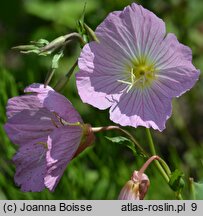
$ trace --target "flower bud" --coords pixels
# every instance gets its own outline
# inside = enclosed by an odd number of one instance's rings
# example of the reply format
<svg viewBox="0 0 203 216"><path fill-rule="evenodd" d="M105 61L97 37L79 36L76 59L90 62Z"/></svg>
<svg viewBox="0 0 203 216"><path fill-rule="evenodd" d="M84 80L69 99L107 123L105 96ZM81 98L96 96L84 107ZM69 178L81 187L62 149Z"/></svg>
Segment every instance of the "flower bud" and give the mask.
<svg viewBox="0 0 203 216"><path fill-rule="evenodd" d="M119 195L118 199L121 200L139 200L139 185L138 181L137 183L133 182L135 181L129 180L122 189Z"/></svg>
<svg viewBox="0 0 203 216"><path fill-rule="evenodd" d="M128 181L122 189L119 195L118 199L123 200L143 200L147 192L150 185L150 183L149 179L145 173L144 175L144 172L149 165L153 160L160 160L159 156L153 155L155 156L150 157L144 164L139 171L134 171L132 177L130 178L132 179Z"/></svg>
<svg viewBox="0 0 203 216"><path fill-rule="evenodd" d="M118 199L121 200L143 200L148 189L150 184L150 182L147 176L148 175L143 174L140 176L138 175L138 171L134 171L133 176L132 174L131 180L128 181L122 189L119 195Z"/></svg>

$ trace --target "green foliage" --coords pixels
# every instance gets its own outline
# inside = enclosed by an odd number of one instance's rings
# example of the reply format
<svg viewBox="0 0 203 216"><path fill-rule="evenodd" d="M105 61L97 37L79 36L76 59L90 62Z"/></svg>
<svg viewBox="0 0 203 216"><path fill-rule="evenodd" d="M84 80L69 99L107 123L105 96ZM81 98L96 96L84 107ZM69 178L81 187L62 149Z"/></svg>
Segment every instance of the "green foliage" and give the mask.
<svg viewBox="0 0 203 216"><path fill-rule="evenodd" d="M177 169L173 172L172 173L170 177L169 186L176 192L181 192L185 184L183 178L183 172Z"/></svg>
<svg viewBox="0 0 203 216"><path fill-rule="evenodd" d="M104 137L114 143L118 143L119 144L124 145L130 149L131 149L135 156L136 154L137 156L137 152L133 143L133 142L125 137L120 136L114 137L106 137L108 136Z"/></svg>
<svg viewBox="0 0 203 216"><path fill-rule="evenodd" d="M194 182L195 194L196 199L201 200L203 200L203 183L198 183Z"/></svg>
<svg viewBox="0 0 203 216"><path fill-rule="evenodd" d="M69 28L73 28L76 26L76 22L80 16L83 10L84 5L86 1L84 0L71 0L67 1L67 0L55 2L47 1L48 2L41 1L31 0L29 1L24 1L27 12L31 14L46 20L53 21L58 24L64 25L65 26ZM93 0L89 0L87 1L86 14L93 11L98 7L98 1Z"/></svg>

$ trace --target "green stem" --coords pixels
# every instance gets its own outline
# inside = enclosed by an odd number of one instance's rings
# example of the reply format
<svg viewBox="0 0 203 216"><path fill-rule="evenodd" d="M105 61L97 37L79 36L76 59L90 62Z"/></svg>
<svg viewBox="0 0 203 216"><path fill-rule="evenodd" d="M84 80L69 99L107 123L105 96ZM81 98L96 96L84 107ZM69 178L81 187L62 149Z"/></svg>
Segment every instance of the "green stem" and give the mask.
<svg viewBox="0 0 203 216"><path fill-rule="evenodd" d="M191 198L194 200L196 200L196 197L194 185L194 179L193 178L189 178L189 185L191 194Z"/></svg>
<svg viewBox="0 0 203 216"><path fill-rule="evenodd" d="M160 159L161 164L156 160L154 161L156 166L163 177L168 184L169 182L169 178L171 174L171 172L168 166L163 159ZM151 134L150 130L147 128L146 127L147 138L148 136L150 150L152 155L156 155L156 152L153 140ZM183 200L182 196L180 192L177 192L176 195L177 199L182 200ZM161 165L162 163L162 167ZM164 166L164 170L163 168Z"/></svg>
<svg viewBox="0 0 203 216"><path fill-rule="evenodd" d="M167 164L166 163L162 158L159 158L159 162L160 162L165 171L168 176L171 176L171 171Z"/></svg>
<svg viewBox="0 0 203 216"><path fill-rule="evenodd" d="M70 79L70 78L72 75L77 65L78 61L76 61L67 73L67 74L60 79L55 86L54 89L59 92L59 91L63 90L63 89Z"/></svg>
<svg viewBox="0 0 203 216"><path fill-rule="evenodd" d="M103 127L94 127L93 126L92 131L95 133L103 131L115 130L119 130L120 131L129 137L132 142L133 142L136 147L137 145L137 147L143 155L148 156L147 152L145 151L133 136L127 131L123 129L118 126L105 126Z"/></svg>
<svg viewBox="0 0 203 216"><path fill-rule="evenodd" d="M179 200L183 200L182 195L178 192L176 195L177 199Z"/></svg>
<svg viewBox="0 0 203 216"><path fill-rule="evenodd" d="M147 127L146 129L147 137L148 138L150 150L152 155L156 155L156 152L153 141L150 131ZM154 161L156 166L163 177L168 184L169 182L169 178L165 171L160 164L159 161L155 160L157 161Z"/></svg>
<svg viewBox="0 0 203 216"><path fill-rule="evenodd" d="M95 33L88 25L84 23L84 27L87 32L93 41L95 41L99 43L99 39L97 37Z"/></svg>
<svg viewBox="0 0 203 216"><path fill-rule="evenodd" d="M46 78L44 83L44 87L45 89L51 80L53 76L56 69L50 69L52 70L48 72L46 76Z"/></svg>

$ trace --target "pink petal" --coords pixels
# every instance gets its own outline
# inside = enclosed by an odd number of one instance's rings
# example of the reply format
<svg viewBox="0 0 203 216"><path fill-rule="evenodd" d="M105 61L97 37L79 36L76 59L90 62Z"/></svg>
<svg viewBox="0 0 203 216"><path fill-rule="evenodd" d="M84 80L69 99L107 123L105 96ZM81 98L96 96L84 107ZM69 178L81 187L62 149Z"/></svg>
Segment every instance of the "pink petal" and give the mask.
<svg viewBox="0 0 203 216"><path fill-rule="evenodd" d="M21 186L21 190L26 192L29 191L37 192L42 191L45 187L44 182L44 178L46 171L46 159L45 157L46 153L46 149L44 145L39 143L42 142L46 142L46 140L42 138L29 143L29 145L24 145L20 147L17 153L13 158L13 162L15 163L16 167L16 173L14 178L17 185Z"/></svg>
<svg viewBox="0 0 203 216"><path fill-rule="evenodd" d="M140 5L134 3L130 6L126 7L120 17L123 21L123 24L128 30L129 33L130 31L132 36L131 41L131 46L134 46L137 54L140 57L144 55L148 56L150 59L150 56L154 49L155 49L160 46L160 44L163 39L165 35L165 23L153 13L150 11L144 8Z"/></svg>
<svg viewBox="0 0 203 216"><path fill-rule="evenodd" d="M45 89L43 84L38 84L36 83L29 86L25 89L25 92L36 93L37 93L36 96L43 105L43 107L47 108L50 112L54 112L58 114L61 118L70 123L81 122L82 122L82 120L79 114L72 105L70 101L64 96L56 92L50 87L48 85Z"/></svg>
<svg viewBox="0 0 203 216"><path fill-rule="evenodd" d="M6 106L7 113L6 113L8 118L10 118L24 110L37 110L43 107L42 103L41 102L36 96L37 95L22 95L24 96L20 96L14 97L8 100L7 107Z"/></svg>
<svg viewBox="0 0 203 216"><path fill-rule="evenodd" d="M64 120L70 123L81 122L81 123L83 122L81 117L80 115L75 109L69 100L64 96L54 91L49 91L47 95L48 96L44 98L43 102L43 106L49 110L51 112L56 113Z"/></svg>
<svg viewBox="0 0 203 216"><path fill-rule="evenodd" d="M43 137L47 139L48 135L53 130L58 126L56 125L61 126L60 122L58 120L54 115L42 107L41 109L37 110L24 110L14 116L8 120L4 127L9 137L12 141L13 143L23 145L27 145L34 140L38 139Z"/></svg>
<svg viewBox="0 0 203 216"><path fill-rule="evenodd" d="M151 54L151 58L152 60L155 64L155 68L159 70L165 69L178 67L188 65L186 64L191 64L192 57L192 53L190 48L178 42L178 41L175 35L171 33L170 33L164 38L163 38L162 42L155 48Z"/></svg>
<svg viewBox="0 0 203 216"><path fill-rule="evenodd" d="M141 55L146 52L148 52L161 42L165 33L165 26L162 20L149 11L133 3L131 7L126 7L123 11L119 11L111 13L108 16L96 29L96 33L101 43L92 42L84 47L79 59L79 65L80 71L76 75L78 92L83 102L88 103L100 109L105 109L110 107L115 99L118 99L123 91L126 87L126 85L118 81L121 80L129 81L130 73L130 69L133 65L133 62Z"/></svg>
<svg viewBox="0 0 203 216"><path fill-rule="evenodd" d="M41 93L41 94L45 93L45 94L50 91L55 91L49 86L44 87L44 84L35 83L33 84L32 84L29 86L25 88L24 92L27 93Z"/></svg>
<svg viewBox="0 0 203 216"><path fill-rule="evenodd" d="M133 38L133 36L130 30L126 24L123 22L125 22L123 14L124 15L122 11L117 11L109 14L106 18L97 28L95 32L100 42L98 45L98 52L102 58L104 58L112 62L113 62L115 66L117 61L117 65L122 67L122 63L132 64L131 63L131 59L136 57L139 53L136 46L136 38Z"/></svg>
<svg viewBox="0 0 203 216"><path fill-rule="evenodd" d="M78 91L81 98L83 102L87 102L96 107L100 109L105 109L111 106L112 102L111 103L112 97L108 95L114 94L115 98L122 92L125 87L125 85L117 81L119 80L123 80L123 72L125 69L115 64L113 66L109 60L108 52L106 52L105 57L100 57L99 53L103 48L96 43L95 41L84 47L79 60L79 64L80 72L76 74L76 79ZM93 54L91 51L92 48L96 54ZM96 100L99 96L100 100ZM94 66L92 65L94 61Z"/></svg>
<svg viewBox="0 0 203 216"><path fill-rule="evenodd" d="M48 138L48 151L46 156L48 169L47 172L45 179L45 184L48 189L49 187L49 190L53 191L58 183L66 167L70 161L72 159L78 148L82 137L82 128L79 126L64 126L64 127L56 129L57 130L53 131Z"/></svg>
<svg viewBox="0 0 203 216"><path fill-rule="evenodd" d="M118 195L118 200L139 200L139 182L136 183L131 180L129 180L124 186L121 190L119 196Z"/></svg>
<svg viewBox="0 0 203 216"><path fill-rule="evenodd" d="M151 12L134 3L121 11L110 13L107 17L96 29L96 34L99 39L100 43L92 42L84 47L79 60L79 65L80 71L76 74L78 91L82 100L100 109L105 109L110 107L110 116L111 120L124 126L128 125L136 127L139 126L150 127L162 131L165 127L165 123L171 114L171 103L172 97L179 96L191 88L198 79L199 73L191 63L192 57L192 52L189 48L178 42L177 38L172 34L165 35L165 26L164 22ZM140 63L145 59L147 66L154 66L155 72L155 79L149 87L145 86L142 91L135 85L127 94L125 90L129 87L129 82L132 81L130 77L130 72L136 63Z"/></svg>
<svg viewBox="0 0 203 216"><path fill-rule="evenodd" d="M154 83L155 91L159 91L163 93L166 97L170 98L179 96L186 92L187 91L192 88L198 79L199 75L199 71L195 69L192 65L188 63L188 65L182 66L166 69L161 70L157 75L157 79Z"/></svg>
<svg viewBox="0 0 203 216"><path fill-rule="evenodd" d="M123 126L134 126L132 127L143 126L148 128L151 127L157 129L161 131L165 128L165 122L171 114L171 99L166 98L163 94L155 92L151 89L143 90L139 90L134 89L128 93L122 95L118 103L116 103L111 107L110 112L110 119L115 122Z"/></svg>

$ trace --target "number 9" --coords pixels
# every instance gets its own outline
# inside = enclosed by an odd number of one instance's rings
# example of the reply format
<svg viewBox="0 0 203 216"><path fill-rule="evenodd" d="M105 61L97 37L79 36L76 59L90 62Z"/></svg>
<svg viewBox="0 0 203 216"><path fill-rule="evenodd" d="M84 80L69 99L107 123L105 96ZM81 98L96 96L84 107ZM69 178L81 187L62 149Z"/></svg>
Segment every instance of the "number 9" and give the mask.
<svg viewBox="0 0 203 216"><path fill-rule="evenodd" d="M190 210L195 211L197 210L197 204L196 203L192 203L191 206L192 209Z"/></svg>

